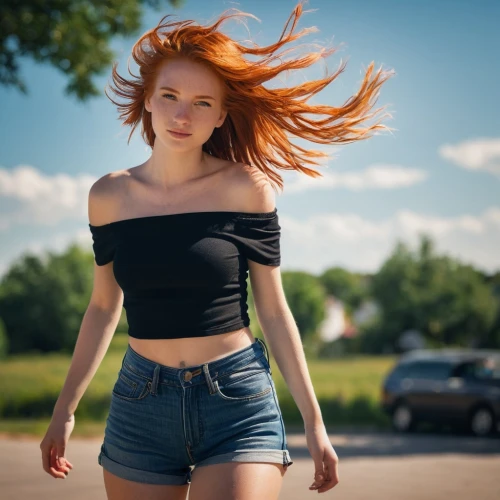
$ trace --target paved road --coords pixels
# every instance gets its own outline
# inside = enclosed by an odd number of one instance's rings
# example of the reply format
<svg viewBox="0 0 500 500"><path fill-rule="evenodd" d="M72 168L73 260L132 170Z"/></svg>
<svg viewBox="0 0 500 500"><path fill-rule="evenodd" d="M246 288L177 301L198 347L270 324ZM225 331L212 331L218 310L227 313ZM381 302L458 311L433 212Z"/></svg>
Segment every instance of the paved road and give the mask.
<svg viewBox="0 0 500 500"><path fill-rule="evenodd" d="M340 460L340 483L333 489L317 498L333 498L341 500L464 500L468 499L500 500L500 437L481 439L455 434L431 433L427 432L404 436L378 432L344 432L329 434ZM101 440L79 440L75 438L70 441L67 454L76 466L66 481L56 480L45 474L41 468L38 440L0 439L0 499L5 500L46 500L89 500L106 500L102 479L102 473L96 459ZM313 465L308 453L303 434L288 434L289 449L294 463L288 470L279 500L300 500L316 498L317 493L308 490L313 475Z"/></svg>

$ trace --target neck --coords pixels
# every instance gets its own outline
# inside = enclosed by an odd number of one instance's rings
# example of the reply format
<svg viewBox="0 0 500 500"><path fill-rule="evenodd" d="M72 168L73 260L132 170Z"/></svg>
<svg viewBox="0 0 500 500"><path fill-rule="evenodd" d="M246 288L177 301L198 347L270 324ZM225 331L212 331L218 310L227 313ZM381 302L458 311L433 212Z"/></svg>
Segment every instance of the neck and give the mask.
<svg viewBox="0 0 500 500"><path fill-rule="evenodd" d="M168 150L156 140L151 157L146 161L146 169L149 180L151 183L163 189L168 189L177 187L202 176L207 173L209 155L203 152L201 148L196 148L189 151L176 151Z"/></svg>

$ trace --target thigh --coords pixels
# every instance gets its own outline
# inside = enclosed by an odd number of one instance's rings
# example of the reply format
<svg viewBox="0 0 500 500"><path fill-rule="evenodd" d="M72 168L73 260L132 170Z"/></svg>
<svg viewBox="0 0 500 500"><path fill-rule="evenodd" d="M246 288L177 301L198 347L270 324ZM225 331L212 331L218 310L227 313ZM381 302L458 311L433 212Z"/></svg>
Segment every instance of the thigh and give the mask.
<svg viewBox="0 0 500 500"><path fill-rule="evenodd" d="M242 500L277 500L281 489L284 472L283 466L279 464L240 462L232 462L209 465L195 468L192 474L189 496L189 500L231 500L235 499Z"/></svg>
<svg viewBox="0 0 500 500"><path fill-rule="evenodd" d="M103 469L105 487L108 500L186 500L189 487L189 485L162 485L139 483L120 478L114 475L107 470Z"/></svg>

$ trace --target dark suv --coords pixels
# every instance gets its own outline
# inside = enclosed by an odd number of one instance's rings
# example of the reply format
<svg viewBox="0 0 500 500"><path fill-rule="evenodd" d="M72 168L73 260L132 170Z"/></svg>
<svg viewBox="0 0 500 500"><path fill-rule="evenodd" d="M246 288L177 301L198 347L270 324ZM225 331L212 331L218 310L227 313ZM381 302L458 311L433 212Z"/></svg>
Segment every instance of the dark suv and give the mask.
<svg viewBox="0 0 500 500"><path fill-rule="evenodd" d="M500 422L500 351L474 350L417 350L403 355L384 380L382 391L382 407L391 417L393 428L398 431L409 431L420 421L449 424L453 426L467 426L468 430L479 437L495 433Z"/></svg>

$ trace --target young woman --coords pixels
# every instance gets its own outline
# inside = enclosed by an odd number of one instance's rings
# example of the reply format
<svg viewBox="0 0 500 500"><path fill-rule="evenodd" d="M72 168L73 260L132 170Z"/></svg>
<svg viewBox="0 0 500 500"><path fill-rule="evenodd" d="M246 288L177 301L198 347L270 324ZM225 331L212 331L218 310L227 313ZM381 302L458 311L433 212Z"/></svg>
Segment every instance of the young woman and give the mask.
<svg viewBox="0 0 500 500"><path fill-rule="evenodd" d="M103 468L108 499L185 499L189 490L189 500L277 500L284 474L291 462L284 426L269 363L267 343L303 418L307 445L315 466L312 489L323 493L338 484L338 458L329 440L308 371L299 333L285 298L280 277L280 228L273 189L283 184L277 169L300 171L313 177L321 174L304 166L325 153L303 149L289 142L287 133L322 144L344 143L364 139L385 126L379 123L361 127L369 118L378 89L391 74L380 71L372 78L373 62L358 93L341 107L306 104L307 99L331 83L343 68L331 76L292 87L270 89L262 85L285 70L305 68L334 51L322 50L284 62L277 50L313 29L293 33L303 7L298 3L277 42L267 47L241 45L219 31L219 27L227 18L251 15L237 11L224 13L213 25L203 27L191 21L167 22L165 18L136 42L132 53L141 73L127 80L113 68L113 91L122 99L118 104L123 122L134 130L140 122L144 140L152 149L151 157L139 166L106 174L93 185L89 194L89 219L95 257L93 293L80 330L69 372L41 446L44 470L56 478L65 478L72 468L64 451L73 428L76 407L105 354L124 305L129 325L129 343L113 392L99 462ZM258 318L267 342L255 339L248 324L246 279L249 273ZM250 62L244 55L261 57Z"/></svg>

